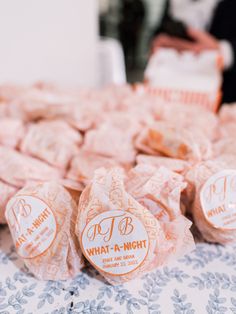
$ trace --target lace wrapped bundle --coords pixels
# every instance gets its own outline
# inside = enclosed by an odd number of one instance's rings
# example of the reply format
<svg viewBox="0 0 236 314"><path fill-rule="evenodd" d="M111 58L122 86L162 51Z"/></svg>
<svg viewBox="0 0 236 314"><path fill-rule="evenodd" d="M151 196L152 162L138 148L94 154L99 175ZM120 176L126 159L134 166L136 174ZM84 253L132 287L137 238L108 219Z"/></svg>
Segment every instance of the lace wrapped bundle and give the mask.
<svg viewBox="0 0 236 314"><path fill-rule="evenodd" d="M154 155L162 155L173 158L180 159L188 161L195 162L211 158L212 154L212 149L210 140L207 139L203 133L196 129L189 130L181 128L175 124L164 122L156 122L156 123L144 129L139 135L136 140L136 148L146 153Z"/></svg>
<svg viewBox="0 0 236 314"><path fill-rule="evenodd" d="M167 227L168 221L162 223L157 214L155 219L155 214L160 208L160 202L156 200L153 194L154 190L150 189L153 199L152 203L156 211L150 210L149 199L145 204L141 201L130 187L133 183L129 177L125 180L123 173L119 168L107 169L102 168L97 170L91 184L88 185L82 193L79 204L79 211L76 226L76 232L80 241L81 248L85 256L89 261L111 284L118 284L127 281L140 275L154 267L162 265L166 263L172 258L193 247L193 239L189 230L191 223L181 215L179 209L168 208L176 221L171 227ZM181 232L180 238L176 240L172 236L177 230ZM168 205L172 206L173 204L170 197ZM183 188L184 185L182 181L179 185ZM176 230L171 230L175 224ZM142 199L145 199L146 194L144 194Z"/></svg>
<svg viewBox="0 0 236 314"><path fill-rule="evenodd" d="M195 223L205 240L215 243L226 244L230 244L235 243L236 239L236 167L231 168L226 158L223 160L215 160L203 162L197 165L189 171L186 177L190 185L192 193L193 201L191 210Z"/></svg>

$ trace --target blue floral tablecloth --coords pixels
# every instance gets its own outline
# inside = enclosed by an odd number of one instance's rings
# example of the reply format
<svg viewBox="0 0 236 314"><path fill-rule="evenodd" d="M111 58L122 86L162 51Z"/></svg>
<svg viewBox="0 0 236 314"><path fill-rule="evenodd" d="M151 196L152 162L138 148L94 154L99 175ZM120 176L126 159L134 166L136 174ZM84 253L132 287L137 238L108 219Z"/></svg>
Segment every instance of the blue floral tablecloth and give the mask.
<svg viewBox="0 0 236 314"><path fill-rule="evenodd" d="M49 281L45 282L36 280L24 266L22 262L16 255L8 229L3 227L0 231L0 314L33 314L40 313L61 314L70 313L74 314L81 313L85 314L126 313L130 314L134 313L165 314L174 313L178 314L227 313L236 313L236 247L224 247L206 244L197 244L196 250L190 254L185 256L180 260L165 267L146 274L141 278L125 284L113 287L105 282L93 268L86 268L72 280L56 282Z"/></svg>

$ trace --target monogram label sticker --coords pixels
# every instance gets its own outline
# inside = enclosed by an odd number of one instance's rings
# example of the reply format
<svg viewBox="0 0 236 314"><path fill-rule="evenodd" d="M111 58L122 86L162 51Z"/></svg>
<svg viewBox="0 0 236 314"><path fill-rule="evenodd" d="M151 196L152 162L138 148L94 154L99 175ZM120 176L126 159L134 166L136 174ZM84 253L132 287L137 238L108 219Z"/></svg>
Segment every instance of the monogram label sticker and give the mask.
<svg viewBox="0 0 236 314"><path fill-rule="evenodd" d="M205 183L202 188L200 192L200 200L203 211L206 218L215 228L230 229L236 229L236 170L225 170L217 173L209 178Z"/></svg>
<svg viewBox="0 0 236 314"><path fill-rule="evenodd" d="M56 236L57 228L56 220L53 212L45 202L37 197L26 195L17 195L8 202L6 212L6 217L18 254L23 258L33 258L38 256L45 252L52 244Z"/></svg>
<svg viewBox="0 0 236 314"><path fill-rule="evenodd" d="M144 226L140 220L128 212L119 210L114 210L101 213L91 220L85 227L82 233L81 240L81 245L84 255L92 265L102 271L114 276L123 275L132 272L142 264L147 255L149 247L149 240L147 232Z"/></svg>

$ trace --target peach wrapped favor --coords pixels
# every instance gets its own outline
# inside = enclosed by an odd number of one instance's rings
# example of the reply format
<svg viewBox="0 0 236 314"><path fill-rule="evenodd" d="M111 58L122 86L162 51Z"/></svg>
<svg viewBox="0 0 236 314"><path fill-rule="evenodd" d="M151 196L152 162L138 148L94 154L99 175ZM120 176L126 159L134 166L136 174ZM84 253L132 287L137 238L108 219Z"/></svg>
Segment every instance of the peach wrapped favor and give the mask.
<svg viewBox="0 0 236 314"><path fill-rule="evenodd" d="M25 127L22 121L18 119L10 118L1 118L0 121L0 145L8 146L13 148L17 146L22 139L25 133Z"/></svg>
<svg viewBox="0 0 236 314"><path fill-rule="evenodd" d="M181 214L181 205L180 203L181 193L186 186L182 176L163 167L157 169L149 165L142 164L137 166L130 171L126 183L127 191L141 204L153 214L160 224L164 235L168 240L168 245L164 242L162 243L166 246L162 248L163 253L166 249L165 255L162 255L163 263L172 259L180 256L194 248L194 241L190 229L192 223ZM160 265L160 257L157 251L155 257L154 265Z"/></svg>
<svg viewBox="0 0 236 314"><path fill-rule="evenodd" d="M67 168L68 165L73 156L77 154L79 150L79 146L82 141L82 137L79 132L70 127L67 123L61 120L49 120L37 123L31 124L29 127L25 137L21 144L21 151L32 156L40 159L47 162L53 166L63 169Z"/></svg>
<svg viewBox="0 0 236 314"><path fill-rule="evenodd" d="M189 169L190 165L187 161L180 159L176 159L167 157L159 156L151 156L142 154L138 154L140 155L137 155L136 160L137 164L148 164L153 166L154 167L158 168L162 166L165 167L170 170L181 174L186 172Z"/></svg>
<svg viewBox="0 0 236 314"><path fill-rule="evenodd" d="M154 216L150 210L144 206L128 193L125 188L123 171L119 168L105 169L100 167L95 173L92 183L85 188L80 198L79 209L76 226L76 232L79 238L82 251L84 255L93 266L112 284L118 284L127 281L140 275L156 266L162 265L168 261L167 256L170 250L174 251L173 242L169 237L170 231L165 234L161 224ZM189 244L183 243L183 246ZM183 231L185 226L182 225Z"/></svg>
<svg viewBox="0 0 236 314"><path fill-rule="evenodd" d="M11 198L7 205L6 214L6 218L18 253L32 273L38 278L44 280L64 280L75 276L80 270L83 265L83 260L78 241L74 233L75 223L75 217L77 210L77 205L71 194L62 186L55 182L48 182L41 184L29 185L20 190L15 196Z"/></svg>
<svg viewBox="0 0 236 314"><path fill-rule="evenodd" d="M202 132L196 129L191 129L191 131L184 129L177 125L165 122L156 122L156 123L148 127L142 131L136 140L136 147L142 151L154 155L162 155L174 158L179 159L194 161L198 161L206 159L212 157L212 150L211 143L205 136Z"/></svg>
<svg viewBox="0 0 236 314"><path fill-rule="evenodd" d="M215 243L216 242L222 244L230 244L236 242L236 168L230 168L227 163L225 158L225 162L222 160L216 160L204 162L196 166L186 175L195 192L194 201L192 207L192 212L194 221L205 240Z"/></svg>
<svg viewBox="0 0 236 314"><path fill-rule="evenodd" d="M15 150L2 146L0 146L0 161L1 159L0 168L0 179L7 183L16 187L21 188L29 181L45 181L54 180L58 179L62 177L62 173L61 173L56 169L41 161L35 158L28 156L22 154Z"/></svg>
<svg viewBox="0 0 236 314"><path fill-rule="evenodd" d="M80 152L72 159L69 170L66 177L69 179L81 182L81 183L86 185L92 178L95 170L102 167L107 168L115 167L120 165L113 159L96 154L93 153L80 150Z"/></svg>
<svg viewBox="0 0 236 314"><path fill-rule="evenodd" d="M234 155L235 157L236 153L235 138L235 137L231 136L233 137L227 137L218 141L214 143L213 148L214 154L216 157L220 157L223 155Z"/></svg>
<svg viewBox="0 0 236 314"><path fill-rule="evenodd" d="M85 136L84 141L83 150L103 156L112 158L116 161L124 166L130 167L135 160L136 152L133 146L133 133L131 130L131 135L128 131L127 133L119 127L115 126L110 123L103 123L99 128L88 131Z"/></svg>

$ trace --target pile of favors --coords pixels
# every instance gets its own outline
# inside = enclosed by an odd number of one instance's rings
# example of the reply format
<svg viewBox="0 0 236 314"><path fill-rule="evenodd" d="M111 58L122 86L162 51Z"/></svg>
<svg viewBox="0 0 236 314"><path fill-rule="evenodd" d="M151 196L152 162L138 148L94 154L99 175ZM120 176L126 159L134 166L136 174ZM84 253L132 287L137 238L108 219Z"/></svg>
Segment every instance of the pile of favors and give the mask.
<svg viewBox="0 0 236 314"><path fill-rule="evenodd" d="M8 223L17 252L34 275L40 279L49 280L63 280L75 276L85 264L86 260L92 265L112 284L122 283L181 256L194 248L194 240L190 229L192 220L206 241L227 245L236 242L236 105L223 105L217 114L197 105L170 104L162 101L142 85L109 87L97 90L64 90L52 85L39 83L32 86L2 85L0 91L0 224Z"/></svg>

